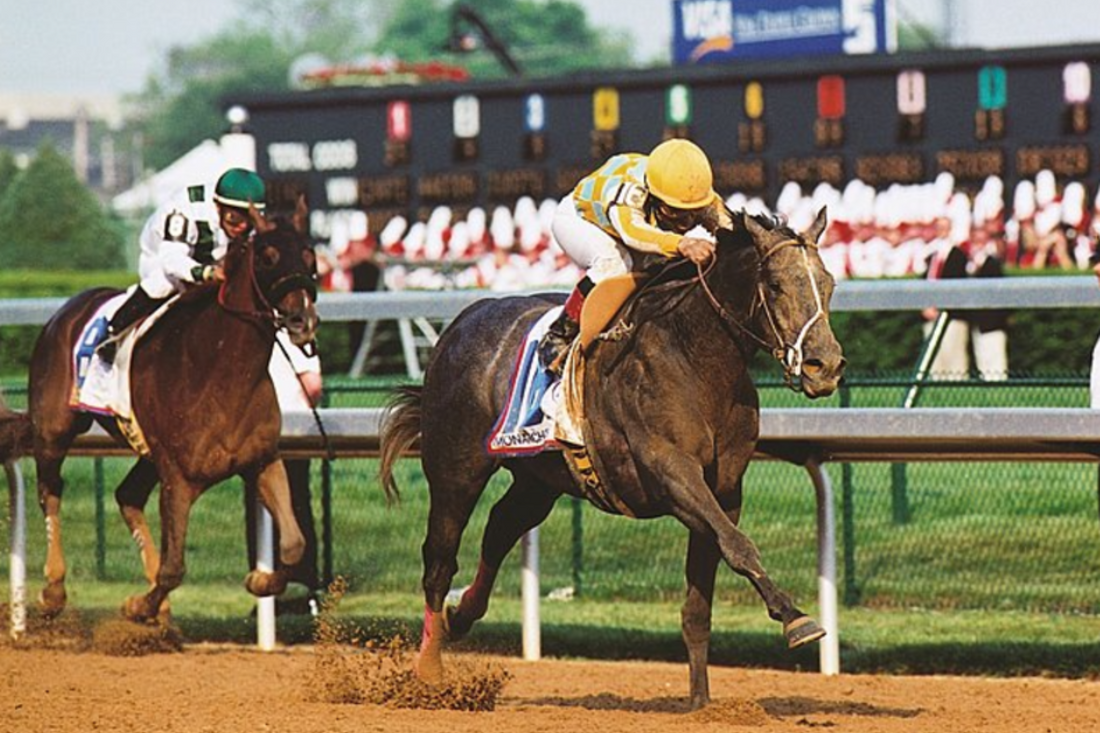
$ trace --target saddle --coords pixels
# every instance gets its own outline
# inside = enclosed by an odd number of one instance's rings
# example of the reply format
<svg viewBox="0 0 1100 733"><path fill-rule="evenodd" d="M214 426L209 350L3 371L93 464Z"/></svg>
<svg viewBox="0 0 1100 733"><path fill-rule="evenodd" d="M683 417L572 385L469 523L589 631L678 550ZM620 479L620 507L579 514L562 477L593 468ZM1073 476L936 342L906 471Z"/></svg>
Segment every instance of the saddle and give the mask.
<svg viewBox="0 0 1100 733"><path fill-rule="evenodd" d="M694 276L694 272L683 267L689 261L679 259L670 261L662 259L641 271L611 277L599 282L586 298L582 308L578 340L582 351L587 355L595 340L619 340L629 335L635 329L626 316L634 302L634 296L644 290L668 281L686 279ZM615 316L623 314L617 324L608 328Z"/></svg>
<svg viewBox="0 0 1100 733"><path fill-rule="evenodd" d="M650 278L644 273L629 273L605 279L598 283L585 299L581 313L579 339L580 348L587 353L592 345L608 326L634 293ZM629 331L631 327L620 321L620 327Z"/></svg>

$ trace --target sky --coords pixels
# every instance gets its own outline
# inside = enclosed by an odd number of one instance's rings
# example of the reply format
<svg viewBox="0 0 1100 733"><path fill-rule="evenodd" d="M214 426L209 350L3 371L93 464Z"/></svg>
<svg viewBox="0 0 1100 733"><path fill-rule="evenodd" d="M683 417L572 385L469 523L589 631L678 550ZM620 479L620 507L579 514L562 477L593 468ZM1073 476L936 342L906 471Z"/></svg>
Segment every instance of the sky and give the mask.
<svg viewBox="0 0 1100 733"><path fill-rule="evenodd" d="M8 3L0 20L0 94L109 95L139 92L150 72L157 70L172 45L189 45L228 26L239 7L231 0L187 0L178 4L143 0L22 0ZM952 30L958 45L990 48L1100 42L1100 25L1094 0L897 0L899 17L943 29L945 17L953 19ZM587 11L590 22L598 27L628 31L633 35L641 61L668 54L672 25L671 0L577 0Z"/></svg>

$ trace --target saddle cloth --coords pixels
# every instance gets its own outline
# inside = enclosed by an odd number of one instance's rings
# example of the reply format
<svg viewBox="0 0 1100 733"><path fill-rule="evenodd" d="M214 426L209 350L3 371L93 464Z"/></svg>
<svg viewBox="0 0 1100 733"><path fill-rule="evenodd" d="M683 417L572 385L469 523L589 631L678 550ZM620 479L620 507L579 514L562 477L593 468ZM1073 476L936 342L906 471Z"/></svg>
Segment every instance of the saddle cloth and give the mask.
<svg viewBox="0 0 1100 733"><path fill-rule="evenodd" d="M129 290L106 301L96 310L83 327L72 351L74 382L69 405L76 410L115 417L131 445L140 452L147 452L139 429L133 419L130 390L130 364L134 344L175 300L171 299L137 327L129 331L119 343L113 364L106 363L96 353L96 349L106 336L108 324L111 318L132 291Z"/></svg>
<svg viewBox="0 0 1100 733"><path fill-rule="evenodd" d="M501 457L530 456L546 450L561 450L559 439L580 441L579 436L567 431L563 435L559 425L559 414L564 403L561 380L556 379L540 365L537 353L538 344L548 327L561 313L562 307L555 307L538 319L528 332L520 346L510 380L508 394L503 410L486 441L486 450L491 455ZM568 360L577 347L573 345L564 370L568 374Z"/></svg>

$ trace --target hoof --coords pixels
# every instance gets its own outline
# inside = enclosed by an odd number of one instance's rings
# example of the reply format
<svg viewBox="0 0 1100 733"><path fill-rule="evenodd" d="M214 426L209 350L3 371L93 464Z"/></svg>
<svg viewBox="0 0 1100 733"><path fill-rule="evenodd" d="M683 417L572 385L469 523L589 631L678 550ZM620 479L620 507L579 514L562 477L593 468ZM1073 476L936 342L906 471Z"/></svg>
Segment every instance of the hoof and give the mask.
<svg viewBox="0 0 1100 733"><path fill-rule="evenodd" d="M122 614L127 620L137 623L157 624L157 614L154 610L150 609L146 595L136 595L128 598L124 602L121 610Z"/></svg>
<svg viewBox="0 0 1100 733"><path fill-rule="evenodd" d="M822 638L827 632L815 621L807 616L802 616L784 625L784 633L787 639L789 649L794 649Z"/></svg>
<svg viewBox="0 0 1100 733"><path fill-rule="evenodd" d="M444 613L444 629L447 640L459 640L464 638L471 630L475 620L460 613L459 609L452 606L446 606Z"/></svg>
<svg viewBox="0 0 1100 733"><path fill-rule="evenodd" d="M282 594L286 590L287 584L287 573L280 572L270 573L253 570L246 577L244 585L250 594L259 597L263 597Z"/></svg>
<svg viewBox="0 0 1100 733"><path fill-rule="evenodd" d="M59 615L65 608L67 601L67 596L64 584L60 583L46 585L42 590L39 596L38 601L40 611L43 616L48 619L52 619Z"/></svg>
<svg viewBox="0 0 1100 733"><path fill-rule="evenodd" d="M421 652L418 656L416 661L415 670L417 677L424 683L431 686L438 686L443 683L444 675L444 668L442 662L441 655Z"/></svg>

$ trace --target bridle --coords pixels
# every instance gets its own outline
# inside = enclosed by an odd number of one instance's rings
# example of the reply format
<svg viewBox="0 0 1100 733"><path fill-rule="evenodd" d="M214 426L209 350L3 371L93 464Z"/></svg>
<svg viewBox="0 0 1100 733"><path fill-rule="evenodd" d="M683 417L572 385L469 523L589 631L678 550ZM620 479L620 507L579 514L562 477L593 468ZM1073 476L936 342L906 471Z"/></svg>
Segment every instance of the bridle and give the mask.
<svg viewBox="0 0 1100 733"><path fill-rule="evenodd" d="M784 366L785 382L792 390L799 391L796 380L801 377L804 359L803 346L806 337L815 324L827 317L819 287L809 257L809 250L818 248L817 244L802 238L790 238L780 242L760 255L758 267L762 269L766 261L779 250L788 247L797 247L801 251L803 263L807 272L816 307L814 313L801 328L793 343L788 343L781 333L775 316L765 296L763 282L757 277L757 291L750 309L750 316L759 308L763 310L774 340L771 344L727 311L716 298L707 283L706 276L714 266L714 258L705 270L697 262L698 280L711 306L722 319L753 339L762 347L768 350Z"/></svg>
<svg viewBox="0 0 1100 733"><path fill-rule="evenodd" d="M242 242L241 247L245 250L241 256L245 258L250 288L261 307L260 309L234 308L228 303L226 296L227 280L221 283L218 293L218 303L226 312L236 316L271 323L276 330L285 326L287 317L278 307L273 305L261 287L256 274L255 259L256 254L254 234ZM284 276L272 283L269 289L271 293L278 293L285 289L295 289L299 287L309 290L315 295L316 290L310 278L300 273L293 273Z"/></svg>

